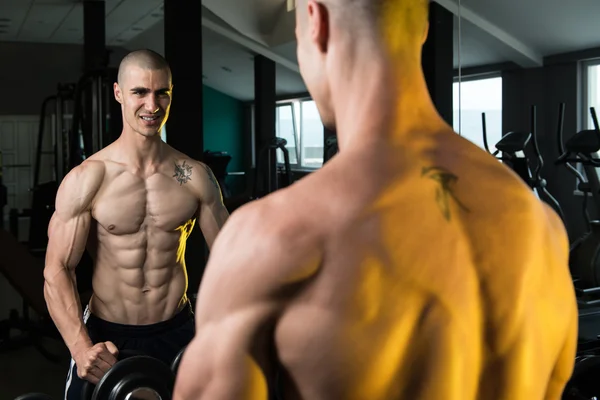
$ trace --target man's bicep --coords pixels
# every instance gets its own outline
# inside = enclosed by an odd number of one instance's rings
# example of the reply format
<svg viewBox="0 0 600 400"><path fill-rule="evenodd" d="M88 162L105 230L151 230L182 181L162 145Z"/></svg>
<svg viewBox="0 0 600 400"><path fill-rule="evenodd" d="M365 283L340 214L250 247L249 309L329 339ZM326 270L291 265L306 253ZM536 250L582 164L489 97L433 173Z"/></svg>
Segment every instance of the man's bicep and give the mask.
<svg viewBox="0 0 600 400"><path fill-rule="evenodd" d="M66 268L70 269L75 268L81 259L87 242L91 221L91 216L89 212L84 212L71 216L64 217L55 212L50 222L48 232L49 237L46 255L46 265L48 269L61 268Z"/></svg>
<svg viewBox="0 0 600 400"><path fill-rule="evenodd" d="M78 264L85 249L91 222L91 201L97 188L90 186L90 180L86 179L86 175L81 169L72 171L64 180L57 193L55 204L55 211L48 226L48 245L46 255L46 268L51 270L55 268L73 268ZM97 186L95 182L91 182L92 186Z"/></svg>
<svg viewBox="0 0 600 400"><path fill-rule="evenodd" d="M209 167L201 162L200 165L204 173L201 188L201 194L199 212L199 224L210 250L211 250L216 237L229 217L229 213L224 204L221 190L216 178Z"/></svg>

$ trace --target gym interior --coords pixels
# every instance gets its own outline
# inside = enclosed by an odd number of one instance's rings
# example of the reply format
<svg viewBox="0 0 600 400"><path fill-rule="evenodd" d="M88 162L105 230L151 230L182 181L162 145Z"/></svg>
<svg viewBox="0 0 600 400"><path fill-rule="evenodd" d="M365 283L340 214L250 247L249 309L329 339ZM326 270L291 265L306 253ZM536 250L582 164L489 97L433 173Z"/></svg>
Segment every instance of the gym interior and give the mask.
<svg viewBox="0 0 600 400"><path fill-rule="evenodd" d="M25 393L38 392L62 399L70 357L47 313L43 295L43 268L48 225L58 184L70 169L117 138L122 128L120 110L111 92L118 64L128 51L147 47L165 56L172 69L175 88L171 114L162 135L166 143L211 166L223 190L225 205L232 212L241 205L288 185L317 170L337 153L336 133L325 129L300 75L296 54L294 0L205 0L201 1L157 0L51 1L37 0L0 0L0 150L0 400L11 400ZM600 2L576 2L537 0L433 0L430 5L430 33L423 49L423 66L430 93L441 115L463 136L514 169L540 198L554 208L563 220L571 241L570 266L580 305L579 347L575 373L564 395L566 399L590 399L600 395L599 364L600 306L600 183L598 173L600 90ZM197 227L190 237L186 253L191 299L198 287L209 252ZM78 289L83 302L91 292L91 266L85 256L78 268Z"/></svg>

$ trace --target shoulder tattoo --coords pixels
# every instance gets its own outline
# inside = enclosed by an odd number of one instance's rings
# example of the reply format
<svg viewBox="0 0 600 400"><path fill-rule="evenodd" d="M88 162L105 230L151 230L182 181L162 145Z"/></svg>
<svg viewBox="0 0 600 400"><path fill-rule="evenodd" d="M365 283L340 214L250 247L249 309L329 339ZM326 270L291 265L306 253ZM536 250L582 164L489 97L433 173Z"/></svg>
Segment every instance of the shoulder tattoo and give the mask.
<svg viewBox="0 0 600 400"><path fill-rule="evenodd" d="M217 190L218 191L220 191L220 187L212 171L206 164L202 163L202 164L205 169L210 180Z"/></svg>
<svg viewBox="0 0 600 400"><path fill-rule="evenodd" d="M435 181L439 184L436 190L436 202L446 220L450 221L451 217L450 208L450 198L465 212L469 212L469 209L463 205L453 192L453 186L458 181L458 177L443 167L432 166L434 167L423 167L421 175L422 177L426 177Z"/></svg>
<svg viewBox="0 0 600 400"><path fill-rule="evenodd" d="M175 172L173 176L180 184L181 185L191 180L192 170L192 166L188 164L187 165L185 160L180 164L175 163Z"/></svg>

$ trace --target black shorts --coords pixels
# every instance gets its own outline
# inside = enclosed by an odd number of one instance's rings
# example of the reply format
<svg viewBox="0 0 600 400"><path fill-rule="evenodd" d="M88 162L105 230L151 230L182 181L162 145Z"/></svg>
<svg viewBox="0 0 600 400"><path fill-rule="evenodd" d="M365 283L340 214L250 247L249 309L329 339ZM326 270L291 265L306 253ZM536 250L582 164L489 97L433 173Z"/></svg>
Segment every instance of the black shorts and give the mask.
<svg viewBox="0 0 600 400"><path fill-rule="evenodd" d="M142 353L158 359L164 362L169 366L180 350L189 344L195 333L194 315L190 304L188 303L183 310L169 320L151 325L126 325L109 322L90 314L89 310L86 306L83 319L93 343L112 341L119 350L129 350ZM71 360L65 391L65 400L80 400L84 381L78 377L76 364Z"/></svg>

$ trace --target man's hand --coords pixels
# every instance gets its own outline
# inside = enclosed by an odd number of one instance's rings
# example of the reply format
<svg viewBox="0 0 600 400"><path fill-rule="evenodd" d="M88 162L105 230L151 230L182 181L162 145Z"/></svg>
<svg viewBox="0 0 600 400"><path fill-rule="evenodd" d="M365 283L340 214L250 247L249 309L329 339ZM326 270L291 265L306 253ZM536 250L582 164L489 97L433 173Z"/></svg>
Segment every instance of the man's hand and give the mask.
<svg viewBox="0 0 600 400"><path fill-rule="evenodd" d="M116 346L112 342L108 341L99 343L98 343L77 354L73 357L77 366L77 373L80 378L88 381L96 385L104 375L117 361L116 357L118 356L119 352Z"/></svg>

